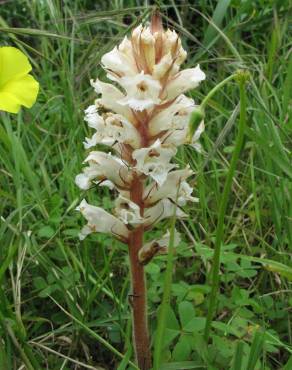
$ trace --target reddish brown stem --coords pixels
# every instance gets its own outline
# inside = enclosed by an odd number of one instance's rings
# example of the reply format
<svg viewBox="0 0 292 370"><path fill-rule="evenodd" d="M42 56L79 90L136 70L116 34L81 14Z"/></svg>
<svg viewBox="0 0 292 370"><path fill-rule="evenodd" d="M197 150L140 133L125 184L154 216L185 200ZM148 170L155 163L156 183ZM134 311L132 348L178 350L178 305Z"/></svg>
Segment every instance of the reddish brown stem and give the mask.
<svg viewBox="0 0 292 370"><path fill-rule="evenodd" d="M141 370L149 370L151 367L151 355L148 329L147 310L147 295L144 268L139 262L138 255L139 251L143 244L143 232L144 234L143 226L140 226L133 231L129 239L129 252L131 273L132 291L130 296L130 300L132 308L133 322L133 339L136 358L138 365ZM141 217L144 211L142 196L143 196L143 182L137 176L132 183L131 196L131 200L140 206Z"/></svg>

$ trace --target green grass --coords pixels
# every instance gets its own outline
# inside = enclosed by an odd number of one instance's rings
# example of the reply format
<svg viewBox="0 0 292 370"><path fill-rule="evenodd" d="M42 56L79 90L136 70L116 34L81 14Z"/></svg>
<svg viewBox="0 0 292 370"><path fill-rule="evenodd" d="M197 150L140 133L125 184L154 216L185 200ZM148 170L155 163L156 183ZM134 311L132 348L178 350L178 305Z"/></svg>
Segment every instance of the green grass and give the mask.
<svg viewBox="0 0 292 370"><path fill-rule="evenodd" d="M131 327L128 300L129 285L127 248L105 235L93 235L81 244L76 236L84 220L74 210L83 195L74 183L74 177L80 170L85 155L82 143L87 131L82 112L96 98L89 84L89 78L106 77L99 64L101 56L112 48L134 26L149 15L150 9L145 2L128 0L104 1L17 1L7 1L0 8L0 43L19 47L30 55L34 74L40 83L41 91L35 106L16 115L0 113L0 236L0 369L11 370L25 365L27 369L134 369L131 345ZM188 162L197 174L193 181L194 191L201 203L186 207L190 219L176 224L184 237L174 256L174 271L171 288L171 308L167 316L162 356L164 369L291 369L292 353L291 294L292 240L291 91L292 77L291 26L289 22L290 1L160 1L164 23L177 29L188 52L187 66L194 66L199 62L208 79L191 94L199 103L214 86L240 68L246 67L253 77L247 87L247 127L243 148L233 181L225 218L220 273L221 282L216 315L211 326L211 341L206 345L203 336L211 279L210 272L220 200L234 147L238 113L239 93L236 83L231 82L213 97L206 109L206 131L202 137L203 155L188 148L180 148L176 161L183 166ZM162 299L166 257L158 257L146 267L149 292L149 311L152 337L157 329L157 311ZM104 189L98 189L85 196L94 203L110 209L112 198Z"/></svg>

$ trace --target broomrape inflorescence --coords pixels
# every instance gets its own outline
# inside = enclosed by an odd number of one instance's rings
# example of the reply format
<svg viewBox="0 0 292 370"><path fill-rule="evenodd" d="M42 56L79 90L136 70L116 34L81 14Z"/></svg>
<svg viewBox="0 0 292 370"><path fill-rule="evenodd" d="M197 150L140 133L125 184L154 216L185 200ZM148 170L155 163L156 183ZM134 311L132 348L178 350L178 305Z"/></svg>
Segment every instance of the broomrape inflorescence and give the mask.
<svg viewBox="0 0 292 370"><path fill-rule="evenodd" d="M152 229L160 220L174 216L174 211L177 218L188 216L180 209L189 201L194 203L198 199L192 196L192 189L185 180L194 173L188 168L180 169L171 161L180 145L188 144L198 148L198 140L204 128L203 120L190 137L188 122L192 113L196 108L194 100L187 97L184 93L198 86L206 76L199 67L179 70L187 55L176 32L169 30L164 31L159 16L154 15L149 26L141 25L134 29L129 39L125 37L123 41L111 51L102 57L101 62L110 82L106 83L97 79L91 83L99 97L85 112L85 119L94 132L93 137L85 139L84 145L87 150L93 148L98 144L106 144L110 150L106 152L92 150L85 160L86 166L76 178L76 184L82 189L86 190L96 185L105 186L116 190L118 194L112 214L83 200L77 209L81 212L87 221L80 234L80 240L93 232L106 232L129 245L129 250L132 278L133 331L137 361L141 369L149 369L151 362L147 326L145 288L143 267L155 254L166 250L168 242L168 234L143 246L143 232ZM180 241L177 234L174 241Z"/></svg>

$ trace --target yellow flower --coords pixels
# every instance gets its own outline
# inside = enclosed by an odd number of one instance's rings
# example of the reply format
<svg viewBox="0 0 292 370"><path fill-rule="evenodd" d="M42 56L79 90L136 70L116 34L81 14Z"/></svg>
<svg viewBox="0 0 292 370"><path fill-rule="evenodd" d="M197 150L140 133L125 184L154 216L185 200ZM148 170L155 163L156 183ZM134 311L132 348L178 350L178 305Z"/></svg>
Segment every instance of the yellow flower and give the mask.
<svg viewBox="0 0 292 370"><path fill-rule="evenodd" d="M27 57L19 49L12 47L0 47L0 110L6 111L12 113L17 113L22 105L29 108L35 103L39 88L39 84L32 76L28 74L32 68Z"/></svg>

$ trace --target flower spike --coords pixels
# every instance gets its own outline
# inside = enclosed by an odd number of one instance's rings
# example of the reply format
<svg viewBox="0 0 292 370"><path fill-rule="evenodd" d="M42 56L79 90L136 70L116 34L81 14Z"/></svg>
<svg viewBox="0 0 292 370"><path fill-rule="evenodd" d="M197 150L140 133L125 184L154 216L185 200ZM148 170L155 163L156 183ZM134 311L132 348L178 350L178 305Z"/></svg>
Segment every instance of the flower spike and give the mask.
<svg viewBox="0 0 292 370"><path fill-rule="evenodd" d="M179 146L187 144L199 149L198 141L204 129L203 115L190 129L189 122L194 117L193 112L198 108L193 99L186 96L186 92L197 87L205 78L205 74L198 65L193 68L181 69L181 65L185 61L187 54L183 47L179 35L173 30L164 30L158 13L154 12L150 25L140 25L133 30L130 37L126 37L110 51L101 58L101 65L105 69L108 81L92 80L91 83L98 96L94 104L88 107L85 112L85 120L93 131L92 136L85 139L84 146L89 150L82 173L76 176L75 182L82 189L95 191L95 186L106 186L117 194L111 214L99 207L92 206L83 200L78 208L88 222L83 228L80 234L81 240L93 232L107 233L128 244L132 281L133 335L136 358L140 369L147 370L151 368L150 344L147 326L146 305L146 291L144 277L144 265L159 253L166 253L169 242L169 233L160 239L143 244L143 233L156 226L160 221L173 217L186 218L187 214L181 208L189 202L199 201L193 194L193 189L186 180L194 174L189 167L179 168L173 160ZM179 236L175 234L175 245L179 243ZM99 143L106 147L105 151L100 150Z"/></svg>

